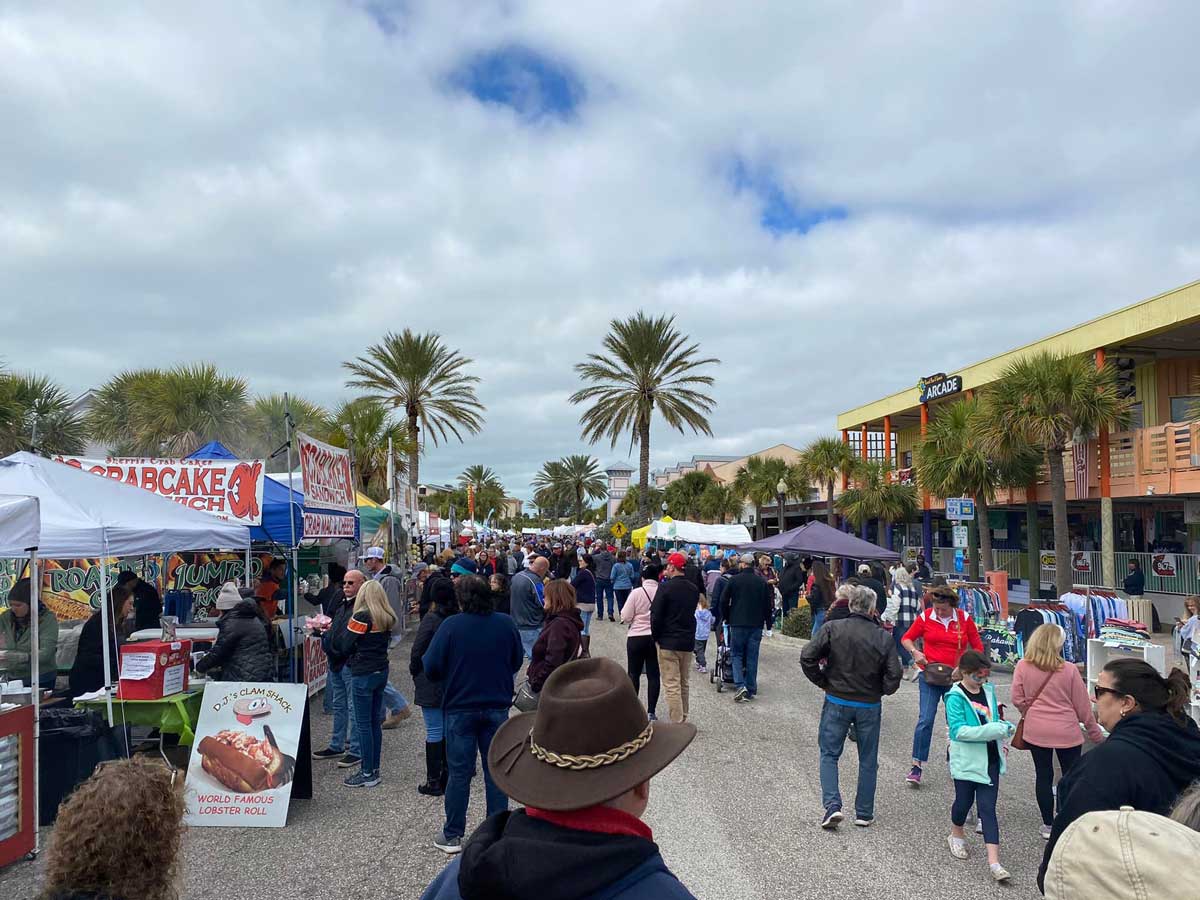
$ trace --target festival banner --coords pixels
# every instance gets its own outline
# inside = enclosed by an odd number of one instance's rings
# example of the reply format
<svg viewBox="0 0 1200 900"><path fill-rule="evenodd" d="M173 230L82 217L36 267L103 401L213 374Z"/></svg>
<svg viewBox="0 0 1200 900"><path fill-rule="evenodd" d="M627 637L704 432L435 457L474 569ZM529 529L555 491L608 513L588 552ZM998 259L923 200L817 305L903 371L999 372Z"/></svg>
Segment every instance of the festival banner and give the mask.
<svg viewBox="0 0 1200 900"><path fill-rule="evenodd" d="M304 538L346 538L353 539L356 535L356 517L352 515L315 512L306 509L303 514L303 532Z"/></svg>
<svg viewBox="0 0 1200 900"><path fill-rule="evenodd" d="M305 507L339 511L353 514L356 510L356 498L351 469L349 451L331 446L300 432L296 432L303 487Z"/></svg>
<svg viewBox="0 0 1200 900"><path fill-rule="evenodd" d="M191 826L273 827L286 826L308 688L303 684L207 682L185 782L186 823Z"/></svg>
<svg viewBox="0 0 1200 900"><path fill-rule="evenodd" d="M56 455L56 461L150 491L187 507L209 513L222 520L247 525L260 525L262 521L264 470L264 460L220 460L112 457L102 460Z"/></svg>
<svg viewBox="0 0 1200 900"><path fill-rule="evenodd" d="M328 661L319 636L308 635L304 638L303 651L303 667L304 681L308 688L308 695L311 697L326 687L328 674Z"/></svg>

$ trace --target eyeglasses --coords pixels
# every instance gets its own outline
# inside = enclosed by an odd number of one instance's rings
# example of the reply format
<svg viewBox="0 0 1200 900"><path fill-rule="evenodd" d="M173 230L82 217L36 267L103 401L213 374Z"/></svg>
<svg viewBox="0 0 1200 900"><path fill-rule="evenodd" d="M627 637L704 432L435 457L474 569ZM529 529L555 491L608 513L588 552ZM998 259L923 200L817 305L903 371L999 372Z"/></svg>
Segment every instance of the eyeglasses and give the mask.
<svg viewBox="0 0 1200 900"><path fill-rule="evenodd" d="M1093 687L1093 698L1097 701L1105 694L1111 694L1118 697L1125 696L1123 693L1117 690L1097 685Z"/></svg>

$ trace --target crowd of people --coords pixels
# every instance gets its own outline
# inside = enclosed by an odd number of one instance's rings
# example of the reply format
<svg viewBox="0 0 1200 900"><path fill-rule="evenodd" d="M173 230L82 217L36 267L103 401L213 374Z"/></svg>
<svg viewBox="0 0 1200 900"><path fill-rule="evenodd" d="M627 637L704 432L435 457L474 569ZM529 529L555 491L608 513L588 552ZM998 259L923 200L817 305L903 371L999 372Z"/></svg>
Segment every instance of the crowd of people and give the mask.
<svg viewBox="0 0 1200 900"><path fill-rule="evenodd" d="M571 879L573 897L691 897L666 866L643 819L652 780L696 736L688 697L691 675L708 674L710 638L719 646L712 665L727 657L736 705L756 703L760 644L792 609L808 604L813 634L801 652L802 673L825 693L819 724L821 828L834 831L844 819L837 767L848 740L857 743L858 769L853 824L873 826L883 705L906 678L917 683L919 708L906 784L922 788L939 720L943 722L952 799L944 847L956 860L970 858L968 823L974 811L992 879L1011 879L1001 860L999 796L1013 745L1030 751L1045 848L1037 883L1051 897L1086 896L1080 886L1118 877L1110 856L1131 835L1170 833L1179 847L1200 847L1200 792L1188 788L1200 775L1200 732L1186 713L1191 684L1178 668L1165 677L1145 662L1127 659L1106 664L1091 695L1077 668L1063 660L1063 632L1049 623L1035 630L1013 675L1012 702L1021 718L1007 717L991 683L991 664L971 616L959 609L958 594L917 562L888 569L867 562L838 582L823 559L633 548L583 541L490 542L437 552L428 546L413 569L417 589L409 608L397 575L371 547L351 570L331 568L329 583L315 598L331 621L322 637L329 659L330 744L312 756L359 769L344 780L348 787L372 788L383 780L382 731L410 704L390 683L389 651L397 648L401 616L420 618L406 658L425 732L423 777L413 779L420 794L443 797L444 820L431 843L454 859L427 889L426 898L533 896L560 879ZM228 584L218 598L220 637L196 667L253 679L255 661L270 652L258 599ZM592 627L619 627L625 634L626 666L591 656ZM95 776L104 791L78 792L66 821L125 777L149 777L120 763ZM47 896L62 896L73 878L84 892L118 884L65 866ZM1150 848L1122 871L1145 886L1166 883ZM488 818L471 834L466 826L471 782L481 769ZM113 591L113 616L126 614L133 593ZM159 798L174 819L170 790ZM1108 847L1108 857L1079 862ZM1098 746L1082 756L1085 738Z"/></svg>

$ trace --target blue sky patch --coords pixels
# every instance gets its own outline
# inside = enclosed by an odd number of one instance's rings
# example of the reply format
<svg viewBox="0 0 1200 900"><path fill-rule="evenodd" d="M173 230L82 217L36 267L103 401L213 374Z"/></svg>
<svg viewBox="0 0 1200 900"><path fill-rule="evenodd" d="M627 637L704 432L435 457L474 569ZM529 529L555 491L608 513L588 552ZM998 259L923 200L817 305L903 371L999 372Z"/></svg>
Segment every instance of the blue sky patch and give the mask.
<svg viewBox="0 0 1200 900"><path fill-rule="evenodd" d="M774 236L786 234L804 234L822 222L841 220L848 216L847 208L840 206L808 207L801 204L795 196L786 191L775 175L768 169L751 169L741 158L736 158L730 168L729 177L736 193L750 192L757 198L760 208L759 224Z"/></svg>
<svg viewBox="0 0 1200 900"><path fill-rule="evenodd" d="M508 46L477 53L467 58L450 74L449 81L452 86L469 94L482 103L511 107L523 120L534 122L546 119L568 120L573 118L585 96L583 81L571 68L562 62L521 46Z"/></svg>

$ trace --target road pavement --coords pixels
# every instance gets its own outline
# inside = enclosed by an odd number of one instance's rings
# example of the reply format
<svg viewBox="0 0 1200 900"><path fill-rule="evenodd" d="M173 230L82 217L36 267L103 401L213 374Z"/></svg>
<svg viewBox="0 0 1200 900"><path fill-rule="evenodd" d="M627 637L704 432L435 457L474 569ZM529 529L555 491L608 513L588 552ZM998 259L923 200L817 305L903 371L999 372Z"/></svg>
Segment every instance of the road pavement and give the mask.
<svg viewBox="0 0 1200 900"><path fill-rule="evenodd" d="M848 822L835 833L821 831L817 736L822 694L804 679L797 662L802 642L776 636L762 643L759 698L754 704L734 704L731 692L718 695L706 676L692 675L691 718L699 728L696 740L674 764L653 780L647 818L670 868L701 900L742 900L834 895L875 900L958 900L963 897L1037 898L1035 874L1043 849L1033 791L1033 765L1027 754L1012 752L999 800L1002 860L1014 877L1009 885L994 885L988 872L981 836L970 835L968 861L952 859L946 846L953 787L944 761L945 727L939 723L924 786L917 792L905 786L918 703L917 686L907 682L884 705L875 825L865 830ZM185 838L181 896L190 900L286 897L343 900L417 898L447 860L431 843L442 822L442 799L422 797L414 789L424 775L423 730L417 713L397 730L384 732L383 783L376 789L348 789L340 783L346 773L329 762L314 763L314 800L293 802L286 829L191 829ZM14 899L35 897L41 860L0 870L0 896ZM608 621L593 624L592 650L624 663L625 627ZM842 793L851 812L856 778L856 751L850 743L842 759ZM411 697L407 661L410 636L393 654L393 682ZM482 780L473 783L468 831L482 820ZM315 748L328 736L331 720L319 711L319 701L312 717ZM1008 701L1008 675L993 675L1001 702Z"/></svg>

